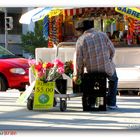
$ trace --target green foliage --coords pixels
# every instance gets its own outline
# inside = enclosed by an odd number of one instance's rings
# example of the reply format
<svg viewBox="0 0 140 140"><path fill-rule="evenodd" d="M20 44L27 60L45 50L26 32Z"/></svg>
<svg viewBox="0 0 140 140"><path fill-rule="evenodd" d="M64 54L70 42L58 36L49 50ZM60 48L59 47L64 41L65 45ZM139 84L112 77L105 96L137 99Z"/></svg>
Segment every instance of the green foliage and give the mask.
<svg viewBox="0 0 140 140"><path fill-rule="evenodd" d="M116 23L116 19L112 18L110 19L105 19L104 22L104 32L105 32L109 31L110 33L110 31L111 27L110 29L111 25L112 24Z"/></svg>
<svg viewBox="0 0 140 140"><path fill-rule="evenodd" d="M31 53L34 57L35 53L35 48L47 47L48 45L48 41L44 39L46 38L43 37L43 30L42 21L40 21L36 23L35 26L34 32L27 32L27 34L21 36L23 50L24 50L29 53Z"/></svg>
<svg viewBox="0 0 140 140"><path fill-rule="evenodd" d="M110 19L106 19L105 22L106 27L107 26L111 25L111 24L116 22L116 19L112 18Z"/></svg>

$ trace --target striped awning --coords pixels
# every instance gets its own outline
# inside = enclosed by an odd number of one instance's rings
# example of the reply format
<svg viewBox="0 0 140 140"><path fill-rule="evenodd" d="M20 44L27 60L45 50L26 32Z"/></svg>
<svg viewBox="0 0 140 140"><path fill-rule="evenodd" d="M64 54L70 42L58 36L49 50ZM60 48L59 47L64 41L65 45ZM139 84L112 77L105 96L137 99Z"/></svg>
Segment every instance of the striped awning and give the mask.
<svg viewBox="0 0 140 140"><path fill-rule="evenodd" d="M83 10L82 8L77 8L79 9L66 9L64 10L65 16L72 16L82 14L83 13L82 9Z"/></svg>
<svg viewBox="0 0 140 140"><path fill-rule="evenodd" d="M86 12L86 11L90 11L91 13L100 14L114 15L118 14L115 10L115 8L111 7L95 7L97 8L93 7L91 8L81 8L67 9L64 10L65 16L72 16L82 14Z"/></svg>

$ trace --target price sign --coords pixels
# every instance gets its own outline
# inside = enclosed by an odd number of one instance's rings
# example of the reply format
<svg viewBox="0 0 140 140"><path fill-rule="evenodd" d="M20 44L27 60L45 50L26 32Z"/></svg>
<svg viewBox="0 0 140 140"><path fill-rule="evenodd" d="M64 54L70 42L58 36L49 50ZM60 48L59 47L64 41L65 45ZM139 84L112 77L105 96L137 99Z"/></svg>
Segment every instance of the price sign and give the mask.
<svg viewBox="0 0 140 140"><path fill-rule="evenodd" d="M49 82L45 83L42 81L37 80L35 86L34 100L33 109L36 110L44 110L51 109L53 106L54 96L55 82Z"/></svg>

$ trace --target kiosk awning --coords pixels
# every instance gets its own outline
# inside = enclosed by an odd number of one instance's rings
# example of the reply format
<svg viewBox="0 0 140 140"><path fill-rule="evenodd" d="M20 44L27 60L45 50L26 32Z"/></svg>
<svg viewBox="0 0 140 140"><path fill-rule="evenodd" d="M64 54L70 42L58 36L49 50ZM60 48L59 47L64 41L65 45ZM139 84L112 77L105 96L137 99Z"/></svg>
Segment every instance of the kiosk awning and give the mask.
<svg viewBox="0 0 140 140"><path fill-rule="evenodd" d="M94 14L97 15L101 15L99 14L106 15L114 15L118 14L115 10L115 8L113 7L92 7L90 8L81 8L67 9L64 10L65 16L72 16L82 14L86 12L87 11L91 11L89 12L94 13L93 16Z"/></svg>

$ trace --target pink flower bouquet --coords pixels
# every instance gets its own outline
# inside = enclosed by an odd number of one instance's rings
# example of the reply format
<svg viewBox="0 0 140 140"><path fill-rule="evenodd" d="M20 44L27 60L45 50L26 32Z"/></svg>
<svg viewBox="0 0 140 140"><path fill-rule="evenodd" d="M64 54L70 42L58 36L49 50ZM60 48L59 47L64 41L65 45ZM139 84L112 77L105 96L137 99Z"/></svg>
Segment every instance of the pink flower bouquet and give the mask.
<svg viewBox="0 0 140 140"><path fill-rule="evenodd" d="M29 64L34 75L36 79L37 79L41 80L45 82L50 81L55 81L57 79L61 78L63 73L64 73L64 63L58 59L56 59L52 62L45 62L41 61L39 62L35 62L35 60L29 60Z"/></svg>

